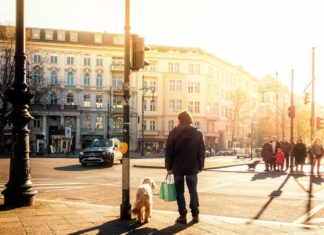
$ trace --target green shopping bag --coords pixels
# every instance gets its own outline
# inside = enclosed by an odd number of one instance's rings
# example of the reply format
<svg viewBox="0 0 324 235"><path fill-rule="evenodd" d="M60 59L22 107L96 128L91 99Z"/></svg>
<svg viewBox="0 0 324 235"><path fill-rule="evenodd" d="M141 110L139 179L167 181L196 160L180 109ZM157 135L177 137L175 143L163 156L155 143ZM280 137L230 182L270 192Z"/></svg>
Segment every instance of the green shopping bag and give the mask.
<svg viewBox="0 0 324 235"><path fill-rule="evenodd" d="M163 200L168 202L175 201L176 201L176 192L173 178L171 175L167 174L166 178L161 184L159 194L159 198Z"/></svg>

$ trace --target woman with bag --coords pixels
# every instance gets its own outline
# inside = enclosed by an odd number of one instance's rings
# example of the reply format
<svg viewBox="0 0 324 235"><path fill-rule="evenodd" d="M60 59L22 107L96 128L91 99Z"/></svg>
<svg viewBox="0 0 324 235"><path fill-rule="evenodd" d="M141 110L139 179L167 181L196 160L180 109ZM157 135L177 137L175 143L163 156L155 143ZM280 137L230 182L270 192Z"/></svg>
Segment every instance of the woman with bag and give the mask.
<svg viewBox="0 0 324 235"><path fill-rule="evenodd" d="M169 135L167 140L165 158L165 166L168 174L174 174L174 180L178 210L180 215L175 221L179 223L186 224L187 222L186 213L187 215L186 203L184 195L184 182L186 182L190 196L190 203L189 205L193 219L194 224L199 222L199 202L197 188L198 179L197 174L204 168L205 152L205 146L202 133L192 126L192 118L189 112L183 111L178 114L179 125L172 130Z"/></svg>

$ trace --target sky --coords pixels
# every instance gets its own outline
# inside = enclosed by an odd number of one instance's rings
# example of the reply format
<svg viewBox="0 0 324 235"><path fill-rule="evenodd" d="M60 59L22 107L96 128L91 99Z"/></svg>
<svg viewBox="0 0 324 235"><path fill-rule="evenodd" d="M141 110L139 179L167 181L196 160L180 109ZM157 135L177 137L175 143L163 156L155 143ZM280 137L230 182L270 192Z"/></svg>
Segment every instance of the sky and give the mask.
<svg viewBox="0 0 324 235"><path fill-rule="evenodd" d="M300 95L312 77L311 69L312 63L312 48L315 47L315 69L316 99L324 105L324 66L324 0L318 0L131 0L131 32L144 36L147 44L197 47L203 49L235 65L239 65L259 79L269 74L273 76L277 73L280 81L290 87L291 71L294 68L295 93ZM90 31L124 33L124 0L26 0L26 26L31 27L54 28ZM15 24L15 0L0 0L0 24Z"/></svg>

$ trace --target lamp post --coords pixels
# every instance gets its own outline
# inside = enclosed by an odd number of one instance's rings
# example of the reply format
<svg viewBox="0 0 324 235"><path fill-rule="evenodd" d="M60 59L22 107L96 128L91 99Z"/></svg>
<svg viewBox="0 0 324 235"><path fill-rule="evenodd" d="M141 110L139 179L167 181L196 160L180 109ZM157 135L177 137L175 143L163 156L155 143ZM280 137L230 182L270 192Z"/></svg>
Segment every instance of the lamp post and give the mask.
<svg viewBox="0 0 324 235"><path fill-rule="evenodd" d="M8 96L11 103L12 103L13 109L10 115L10 119L13 124L12 135L12 140L14 148L14 153L10 159L10 171L9 180L2 194L4 195L4 202L5 206L32 206L34 203L34 197L37 192L38 191L33 189L33 185L31 179L31 172L29 155L30 155L29 131L28 124L32 117L28 110L29 106L28 106L33 96L30 92L26 80L26 67L25 44L24 4L25 0L16 0L16 44L14 60L15 58L15 79L12 88L8 92Z"/></svg>
<svg viewBox="0 0 324 235"><path fill-rule="evenodd" d="M152 101L151 101L154 105L155 100L154 99L155 86L145 86L144 81L144 74L142 77L142 88L139 90L142 90L142 116L141 129L142 133L141 150L141 156L145 156L145 151L144 146L145 148L144 141L145 143L144 136L144 106L145 96L146 92L150 90L152 92L153 96L152 97Z"/></svg>

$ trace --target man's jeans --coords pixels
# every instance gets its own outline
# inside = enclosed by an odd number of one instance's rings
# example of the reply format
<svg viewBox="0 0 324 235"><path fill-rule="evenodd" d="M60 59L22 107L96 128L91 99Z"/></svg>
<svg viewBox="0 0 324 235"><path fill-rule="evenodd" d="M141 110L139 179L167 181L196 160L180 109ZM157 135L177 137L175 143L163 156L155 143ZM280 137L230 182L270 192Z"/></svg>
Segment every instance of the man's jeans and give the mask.
<svg viewBox="0 0 324 235"><path fill-rule="evenodd" d="M190 202L189 206L191 210L192 216L198 216L199 212L199 203L197 189L197 185L198 179L197 175L193 175L181 176L174 175L175 186L177 195L177 200L179 215L184 216L187 214L186 203L184 195L185 188L184 187L184 178L186 179L186 183L189 191L190 197Z"/></svg>

